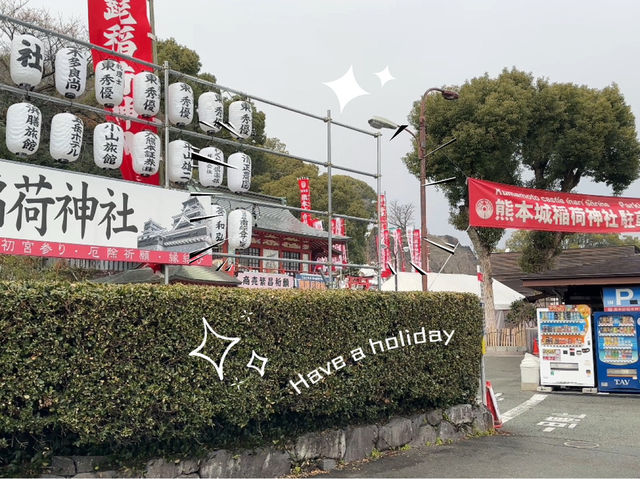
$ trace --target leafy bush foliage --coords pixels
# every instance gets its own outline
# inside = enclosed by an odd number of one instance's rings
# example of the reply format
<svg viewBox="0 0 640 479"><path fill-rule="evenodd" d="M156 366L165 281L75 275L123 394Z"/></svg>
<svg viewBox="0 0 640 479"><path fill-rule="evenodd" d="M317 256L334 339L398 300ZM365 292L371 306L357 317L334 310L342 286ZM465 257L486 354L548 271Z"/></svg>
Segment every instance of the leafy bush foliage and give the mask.
<svg viewBox="0 0 640 479"><path fill-rule="evenodd" d="M526 323L535 322L536 318L536 307L525 299L517 300L511 303L509 312L507 313L506 322L508 326L516 326L524 322Z"/></svg>
<svg viewBox="0 0 640 479"><path fill-rule="evenodd" d="M0 372L0 460L3 464L47 450L57 454L122 454L142 456L163 453L191 453L197 449L278 442L300 433L329 426L376 420L383 416L473 401L478 383L483 314L476 296L450 293L377 293L350 291L246 290L191 286L103 285L84 283L14 282L0 284ZM224 365L224 380L220 380L212 364L201 358L188 355L203 342L203 316L218 334L241 339L228 352ZM450 343L429 343L397 348L373 355L368 342L419 331L423 326L428 330L456 330ZM341 355L347 365L313 385L306 374ZM209 333L203 354L219 359L228 344ZM268 358L264 376L247 366L253 351ZM297 394L288 382L301 373L310 385ZM367 357L355 363L349 352L361 346Z"/></svg>

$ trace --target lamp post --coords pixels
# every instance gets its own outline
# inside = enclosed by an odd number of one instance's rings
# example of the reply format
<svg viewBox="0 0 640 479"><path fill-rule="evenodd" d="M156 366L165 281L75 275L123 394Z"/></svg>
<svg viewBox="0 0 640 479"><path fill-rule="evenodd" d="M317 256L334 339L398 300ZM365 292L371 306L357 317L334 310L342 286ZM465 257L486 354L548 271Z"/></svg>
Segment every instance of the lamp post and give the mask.
<svg viewBox="0 0 640 479"><path fill-rule="evenodd" d="M421 227L421 262L423 267L426 272L430 272L429 263L429 244L426 240L427 234L426 195L425 187L426 181L426 140L427 136L425 112L425 104L427 97L431 92L436 91L440 93L445 100L455 100L459 98L458 93L450 90L446 90L439 88L429 88L422 96L420 104L419 131L419 139L414 132L405 127L401 130L407 132L415 139L418 149L418 157L420 164L420 205ZM374 117L369 120L369 126L377 129L386 128L399 130L400 126L391 121L381 117ZM422 275L422 291L428 291L428 276Z"/></svg>

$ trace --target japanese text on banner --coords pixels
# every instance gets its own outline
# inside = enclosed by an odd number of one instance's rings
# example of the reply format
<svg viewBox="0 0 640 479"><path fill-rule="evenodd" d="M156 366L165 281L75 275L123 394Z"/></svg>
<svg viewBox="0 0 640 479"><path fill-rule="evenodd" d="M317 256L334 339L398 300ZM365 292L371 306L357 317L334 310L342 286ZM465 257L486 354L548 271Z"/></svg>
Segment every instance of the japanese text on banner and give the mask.
<svg viewBox="0 0 640 479"><path fill-rule="evenodd" d="M148 62L153 62L151 32L151 27L147 15L147 0L88 0L89 24L89 34L91 43L102 46L118 53L130 56ZM102 60L110 58L120 62L124 69L124 98L121 104L114 107L113 111L122 115L138 118L133 106L132 78L135 74L144 71L151 71L149 67L134 62L130 62L96 50L92 50L94 67ZM125 149L123 162L121 168L123 178L127 180L159 185L159 177L158 173L145 177L136 174L133 170L130 148L130 137L139 131L150 130L156 132L155 128L139 123L123 120L113 117L107 117L107 120L119 124L125 131Z"/></svg>
<svg viewBox="0 0 640 479"><path fill-rule="evenodd" d="M470 221L471 226L585 233L627 233L640 231L640 198L629 198L574 194L523 188L480 180L469 179Z"/></svg>

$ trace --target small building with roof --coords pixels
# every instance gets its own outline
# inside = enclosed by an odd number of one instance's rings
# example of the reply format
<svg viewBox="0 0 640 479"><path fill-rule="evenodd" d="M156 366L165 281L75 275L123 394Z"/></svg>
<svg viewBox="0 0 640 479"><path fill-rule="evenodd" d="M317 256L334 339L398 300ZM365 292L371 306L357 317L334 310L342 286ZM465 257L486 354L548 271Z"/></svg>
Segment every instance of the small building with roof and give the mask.
<svg viewBox="0 0 640 479"><path fill-rule="evenodd" d="M224 208L228 213L238 208L246 209L252 212L254 220L251 246L244 250L236 250L237 254L259 257L278 258L287 260L326 261L328 254L328 232L311 227L294 216L289 209L281 207L286 205L285 199L251 192L247 192L241 196L227 193L212 197L212 202ZM242 271L251 271L263 273L278 273L292 276L299 273L312 273L318 268L292 261L275 261L243 258L237 260L238 269ZM347 244L348 237L333 234L332 245ZM226 241L221 247L217 247L214 251L228 253ZM335 262L342 251L332 247Z"/></svg>
<svg viewBox="0 0 640 479"><path fill-rule="evenodd" d="M558 297L565 304L587 304L595 311L603 311L603 288L621 286L640 286L640 255L636 254L618 258L610 258L589 264L560 268L537 274L523 275L522 282L524 287L539 291L542 295Z"/></svg>
<svg viewBox="0 0 640 479"><path fill-rule="evenodd" d="M552 269L536 275L524 272L520 266L521 252L492 253L490 259L494 278L525 296L531 302L545 298L562 296L568 284L560 285L562 288L554 290L544 282L534 281L535 278L546 278L550 280L558 275L564 275L563 281L576 281L575 286L581 285L580 278L582 269L586 267L585 274L595 273L600 270L613 272L612 268L607 267L607 264L623 266L621 271L628 271L624 265L627 260L640 254L640 249L634 245L622 246L595 248L580 248L563 250L554 260ZM588 268L591 264L594 268ZM573 274L574 278L570 278Z"/></svg>

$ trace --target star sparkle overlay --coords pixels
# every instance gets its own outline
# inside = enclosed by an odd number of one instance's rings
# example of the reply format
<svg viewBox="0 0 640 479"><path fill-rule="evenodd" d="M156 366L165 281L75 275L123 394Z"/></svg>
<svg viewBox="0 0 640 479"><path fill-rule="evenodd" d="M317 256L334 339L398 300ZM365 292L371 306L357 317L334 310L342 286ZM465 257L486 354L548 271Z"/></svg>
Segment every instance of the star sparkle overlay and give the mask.
<svg viewBox="0 0 640 479"><path fill-rule="evenodd" d="M223 381L224 377L223 365L227 355L233 346L239 342L241 338L224 336L217 333L213 330L207 320L203 316L204 333L204 337L200 346L189 353L189 356L199 357L211 363L214 367L220 380ZM209 332L217 338L221 340L229 342L222 355L217 363L207 355L201 353L207 342Z"/></svg>
<svg viewBox="0 0 640 479"><path fill-rule="evenodd" d="M254 369L258 371L261 377L264 377L266 365L268 361L268 358L259 355L252 349L252 356L249 362L245 367ZM259 367L254 364L254 359L258 359L261 363Z"/></svg>
<svg viewBox="0 0 640 479"><path fill-rule="evenodd" d="M353 66L351 65L347 71L342 77L330 82L322 82L330 88L331 88L336 95L340 106L340 112L342 112L348 103L355 98L365 95L369 95L370 93L362 88L355 78L353 71Z"/></svg>
<svg viewBox="0 0 640 479"><path fill-rule="evenodd" d="M379 79L382 87L388 82L395 79L391 74L387 65L385 69L375 74Z"/></svg>

